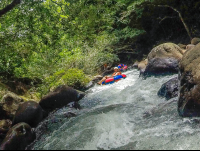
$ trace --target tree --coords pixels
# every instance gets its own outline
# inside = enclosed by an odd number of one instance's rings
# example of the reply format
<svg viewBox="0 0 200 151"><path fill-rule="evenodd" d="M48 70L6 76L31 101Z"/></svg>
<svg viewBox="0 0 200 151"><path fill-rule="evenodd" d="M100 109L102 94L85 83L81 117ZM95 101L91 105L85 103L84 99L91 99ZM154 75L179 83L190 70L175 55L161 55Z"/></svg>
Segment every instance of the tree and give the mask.
<svg viewBox="0 0 200 151"><path fill-rule="evenodd" d="M191 40L192 40L192 36L188 27L182 16L181 12L174 8L170 6L166 5L157 5L157 7L161 7L170 8L176 12L178 13L179 17L185 28L187 32L187 33ZM165 18L167 18L166 16L163 20L162 18L162 22Z"/></svg>
<svg viewBox="0 0 200 151"><path fill-rule="evenodd" d="M13 0L13 2L12 3L8 5L4 8L1 10L0 11L0 17L1 17L5 14L11 10L19 4L21 3L21 0Z"/></svg>

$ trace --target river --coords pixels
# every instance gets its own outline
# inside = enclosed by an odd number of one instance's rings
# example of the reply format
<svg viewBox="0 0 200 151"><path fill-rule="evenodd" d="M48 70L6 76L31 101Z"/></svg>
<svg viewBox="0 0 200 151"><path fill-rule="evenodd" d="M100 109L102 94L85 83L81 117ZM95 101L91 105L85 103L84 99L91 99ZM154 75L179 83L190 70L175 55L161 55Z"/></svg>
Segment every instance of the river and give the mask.
<svg viewBox="0 0 200 151"><path fill-rule="evenodd" d="M111 85L101 86L97 85L89 90L87 96L80 101L82 109L78 110L66 108L61 109L49 117L44 122L48 123L47 128L43 134L34 145L33 149L36 150L42 149L43 150L114 150L140 150L144 149L149 150L162 150L171 149L175 150L186 149L198 149L200 148L198 139L200 138L200 123L198 119L180 118L177 111L177 97L167 102L163 98L159 98L157 95L158 90L160 89L161 85L177 75L173 75L162 77L152 77L145 79L139 78L139 72L136 70L126 71L127 78ZM68 111L78 114L77 116L69 119L65 116Z"/></svg>

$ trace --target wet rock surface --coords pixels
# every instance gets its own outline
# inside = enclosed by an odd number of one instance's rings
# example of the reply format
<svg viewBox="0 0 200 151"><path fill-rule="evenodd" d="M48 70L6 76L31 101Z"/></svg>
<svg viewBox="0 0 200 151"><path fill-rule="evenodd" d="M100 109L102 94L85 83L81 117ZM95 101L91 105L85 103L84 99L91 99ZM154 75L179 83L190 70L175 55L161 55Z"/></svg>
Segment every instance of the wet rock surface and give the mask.
<svg viewBox="0 0 200 151"><path fill-rule="evenodd" d="M150 60L146 68L143 72L144 77L145 76L148 76L155 75L155 76L168 74L173 73L178 73L179 69L179 61L177 59L171 58L154 58Z"/></svg>
<svg viewBox="0 0 200 151"><path fill-rule="evenodd" d="M180 64L180 89L180 95L178 103L178 111L180 116L187 117L199 117L200 115L200 44L199 44L194 48L186 52Z"/></svg>
<svg viewBox="0 0 200 151"><path fill-rule="evenodd" d="M176 78L174 78L170 80L164 84L162 86L158 93L158 96L166 98L166 100L170 100L170 99L178 96L179 90L179 81L177 76Z"/></svg>
<svg viewBox="0 0 200 151"><path fill-rule="evenodd" d="M31 128L28 124L24 123L19 123L10 129L6 136L6 137L2 143L0 149L3 150L25 150L25 148L29 145L36 139L36 135L35 132L33 132Z"/></svg>
<svg viewBox="0 0 200 151"><path fill-rule="evenodd" d="M77 102L82 99L85 95L85 93L80 92L72 88L65 86L60 86L53 92L43 98L39 103L43 110L48 111L46 112L51 112L57 109L59 109L63 107L68 105L69 103L73 102Z"/></svg>
<svg viewBox="0 0 200 151"><path fill-rule="evenodd" d="M182 59L183 55L185 52L185 50L180 48L178 45L171 43L166 43L156 47L149 53L148 58L148 64L143 74L144 76L159 75L171 73L178 73L179 65L180 60Z"/></svg>
<svg viewBox="0 0 200 151"><path fill-rule="evenodd" d="M45 120L41 122L35 130L36 136L36 137L35 141L26 148L28 150L33 150L33 148L36 142L45 134L50 132L51 131L48 127L48 125L57 124L61 125L65 123L62 123L67 119L69 119L77 116L76 112L75 114L72 108L72 111L64 112L62 112L62 109L61 109L59 110L58 111L54 113L50 113L50 114ZM54 114L61 111L62 113L59 113L59 117L56 117Z"/></svg>
<svg viewBox="0 0 200 151"><path fill-rule="evenodd" d="M32 127L35 127L42 121L43 117L43 111L41 107L38 103L31 101L27 102L26 102L22 104L21 104L16 112L13 122L13 125L15 125L15 124L23 122L28 124Z"/></svg>

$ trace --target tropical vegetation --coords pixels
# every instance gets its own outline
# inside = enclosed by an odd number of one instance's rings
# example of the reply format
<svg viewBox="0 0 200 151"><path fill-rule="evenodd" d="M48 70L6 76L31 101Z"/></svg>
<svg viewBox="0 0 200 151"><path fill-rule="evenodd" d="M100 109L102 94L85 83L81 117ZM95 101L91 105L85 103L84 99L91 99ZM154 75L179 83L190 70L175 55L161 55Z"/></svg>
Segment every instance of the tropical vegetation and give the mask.
<svg viewBox="0 0 200 151"><path fill-rule="evenodd" d="M40 97L46 94L53 88L61 84L66 84L77 89L81 89L90 81L92 76L100 73L104 64L108 64L112 65L121 61L121 54L128 54L125 58L131 62L137 59L142 59L149 51L152 47L162 41L173 40L177 40L180 36L182 41L189 39L187 32L194 36L199 34L198 23L191 22L195 19L199 17L192 9L199 9L200 3L192 0L185 0L181 1L175 0L75 0L0 0L0 10L2 10L15 1L20 2L10 10L5 13L0 12L0 74L2 83L6 84L11 79L27 78L32 80L36 79L40 79L39 85L33 85L29 91L34 91L38 92ZM172 20L171 24L177 27L172 29L179 29L178 33L174 32L168 25L169 19ZM179 15L175 10L179 10L186 25L185 27Z"/></svg>

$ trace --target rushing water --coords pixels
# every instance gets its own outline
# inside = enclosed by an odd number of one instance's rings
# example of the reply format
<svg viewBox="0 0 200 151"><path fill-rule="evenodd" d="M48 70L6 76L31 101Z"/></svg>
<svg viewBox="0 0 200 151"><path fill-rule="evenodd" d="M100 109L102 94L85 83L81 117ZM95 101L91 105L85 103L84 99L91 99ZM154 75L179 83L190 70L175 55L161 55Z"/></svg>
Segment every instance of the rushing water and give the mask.
<svg viewBox="0 0 200 151"><path fill-rule="evenodd" d="M90 89L87 96L79 102L83 109L79 111L66 108L57 111L54 115L47 119L48 123L48 128L45 132L35 144L33 149L54 150L111 150L116 149L125 150L158 149L199 149L200 128L199 119L183 119L177 115L177 101L173 101L173 99L168 102L163 99L158 97L157 93L161 86L161 85L177 75L162 77L150 77L145 80L139 77L139 73L136 69L125 73L128 77L126 79L114 84L105 86L96 86ZM78 116L68 119L65 116L68 111L74 112Z"/></svg>

